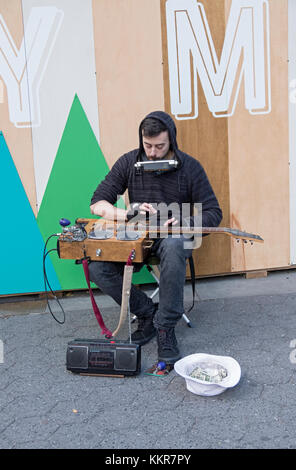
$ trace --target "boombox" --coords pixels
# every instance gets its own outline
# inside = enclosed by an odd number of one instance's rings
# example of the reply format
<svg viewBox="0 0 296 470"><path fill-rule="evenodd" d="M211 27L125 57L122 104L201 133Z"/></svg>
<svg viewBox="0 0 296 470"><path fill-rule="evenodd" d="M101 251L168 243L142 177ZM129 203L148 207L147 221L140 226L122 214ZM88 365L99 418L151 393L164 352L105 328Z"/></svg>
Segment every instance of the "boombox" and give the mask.
<svg viewBox="0 0 296 470"><path fill-rule="evenodd" d="M74 373L89 375L102 375L125 376L130 376L139 374L141 369L141 346L128 342L119 342L112 340L86 339L76 339L68 343L66 358L66 366L68 370Z"/></svg>

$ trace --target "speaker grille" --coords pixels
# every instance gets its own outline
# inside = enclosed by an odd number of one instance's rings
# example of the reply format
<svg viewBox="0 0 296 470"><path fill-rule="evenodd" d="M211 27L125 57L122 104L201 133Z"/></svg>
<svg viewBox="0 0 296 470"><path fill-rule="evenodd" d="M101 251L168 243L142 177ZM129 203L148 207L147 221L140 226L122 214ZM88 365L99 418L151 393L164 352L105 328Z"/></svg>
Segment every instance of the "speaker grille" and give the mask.
<svg viewBox="0 0 296 470"><path fill-rule="evenodd" d="M88 346L85 346L75 345L73 346L69 346L67 350L67 358L66 356L67 363L67 367L69 367L73 369L77 368L78 369L88 369Z"/></svg>
<svg viewBox="0 0 296 470"><path fill-rule="evenodd" d="M137 367L137 354L135 350L136 349L121 347L117 347L115 351L115 359L114 366L115 370L122 371L135 371Z"/></svg>

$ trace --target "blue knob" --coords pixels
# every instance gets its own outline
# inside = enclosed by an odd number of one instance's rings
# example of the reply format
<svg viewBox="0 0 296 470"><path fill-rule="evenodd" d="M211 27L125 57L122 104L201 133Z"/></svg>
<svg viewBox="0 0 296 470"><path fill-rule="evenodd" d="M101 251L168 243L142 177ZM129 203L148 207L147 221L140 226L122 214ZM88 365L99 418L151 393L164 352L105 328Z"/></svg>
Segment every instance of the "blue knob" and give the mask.
<svg viewBox="0 0 296 470"><path fill-rule="evenodd" d="M64 218L62 218L59 220L59 224L63 227L65 227L71 224L71 223L68 219Z"/></svg>
<svg viewBox="0 0 296 470"><path fill-rule="evenodd" d="M165 369L166 367L166 363L162 361L161 361L159 362L158 362L157 367L158 371L159 369L160 371Z"/></svg>

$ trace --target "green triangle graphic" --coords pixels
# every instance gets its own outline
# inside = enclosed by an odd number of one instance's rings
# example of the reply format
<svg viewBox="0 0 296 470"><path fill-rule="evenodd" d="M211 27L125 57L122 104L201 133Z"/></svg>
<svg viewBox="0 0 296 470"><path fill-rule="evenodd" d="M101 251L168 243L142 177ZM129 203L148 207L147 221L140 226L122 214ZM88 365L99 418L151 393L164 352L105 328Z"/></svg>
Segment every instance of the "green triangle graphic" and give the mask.
<svg viewBox="0 0 296 470"><path fill-rule="evenodd" d="M78 217L92 218L89 207L91 198L96 187L104 178L108 172L109 168L77 95L75 95L52 169L37 218L38 225L44 240L54 233L60 232L61 228L58 221L62 218L68 218L73 225ZM55 252L54 254L50 254L52 262L61 285L62 290L82 289L87 287L81 264L77 266L73 260L61 260ZM153 278L146 269L142 269L140 273L135 274L135 283L147 283L153 282ZM56 237L48 243L48 249L56 247ZM118 206L122 206L123 202L119 201Z"/></svg>
<svg viewBox="0 0 296 470"><path fill-rule="evenodd" d="M104 157L77 95L75 95L52 169L37 218L38 224L45 241L49 235L62 231L58 221L62 218L68 218L73 225L77 217L92 217L89 207L92 195L97 185L106 175L109 169ZM67 289L78 289L86 287L86 283L81 265L75 265L73 260L60 260L57 254L51 254L52 261L61 285L62 290ZM51 239L50 248L56 244L56 239Z"/></svg>

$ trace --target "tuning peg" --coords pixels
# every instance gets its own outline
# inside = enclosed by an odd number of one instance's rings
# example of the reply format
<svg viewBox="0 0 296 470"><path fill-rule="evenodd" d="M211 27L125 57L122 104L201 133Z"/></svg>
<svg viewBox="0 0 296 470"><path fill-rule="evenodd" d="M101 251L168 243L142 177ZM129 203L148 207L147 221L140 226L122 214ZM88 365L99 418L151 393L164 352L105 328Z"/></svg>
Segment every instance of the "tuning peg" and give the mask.
<svg viewBox="0 0 296 470"><path fill-rule="evenodd" d="M248 241L244 239L243 241L245 244L249 242Z"/></svg>
<svg viewBox="0 0 296 470"><path fill-rule="evenodd" d="M239 243L240 241L240 239L236 239L236 242Z"/></svg>

